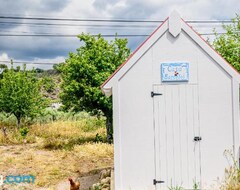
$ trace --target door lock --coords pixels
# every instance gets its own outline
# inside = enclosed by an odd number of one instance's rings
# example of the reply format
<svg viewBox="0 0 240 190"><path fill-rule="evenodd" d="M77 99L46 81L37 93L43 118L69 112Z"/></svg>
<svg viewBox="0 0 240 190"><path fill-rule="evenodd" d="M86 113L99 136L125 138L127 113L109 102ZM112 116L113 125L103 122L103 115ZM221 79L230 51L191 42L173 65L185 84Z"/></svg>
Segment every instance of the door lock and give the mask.
<svg viewBox="0 0 240 190"><path fill-rule="evenodd" d="M199 136L195 136L197 137L194 137L194 141L201 141L203 139Z"/></svg>

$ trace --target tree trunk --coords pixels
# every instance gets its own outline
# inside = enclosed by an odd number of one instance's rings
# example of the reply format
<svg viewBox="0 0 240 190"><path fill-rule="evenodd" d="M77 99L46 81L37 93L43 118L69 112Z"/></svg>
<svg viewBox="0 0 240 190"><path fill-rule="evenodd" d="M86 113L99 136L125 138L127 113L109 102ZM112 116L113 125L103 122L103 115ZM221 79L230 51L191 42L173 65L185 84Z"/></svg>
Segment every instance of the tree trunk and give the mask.
<svg viewBox="0 0 240 190"><path fill-rule="evenodd" d="M111 113L110 115L106 116L106 122L107 136L107 141L109 144L113 143L113 121Z"/></svg>
<svg viewBox="0 0 240 190"><path fill-rule="evenodd" d="M21 116L16 116L17 120L17 128L20 128L21 120Z"/></svg>

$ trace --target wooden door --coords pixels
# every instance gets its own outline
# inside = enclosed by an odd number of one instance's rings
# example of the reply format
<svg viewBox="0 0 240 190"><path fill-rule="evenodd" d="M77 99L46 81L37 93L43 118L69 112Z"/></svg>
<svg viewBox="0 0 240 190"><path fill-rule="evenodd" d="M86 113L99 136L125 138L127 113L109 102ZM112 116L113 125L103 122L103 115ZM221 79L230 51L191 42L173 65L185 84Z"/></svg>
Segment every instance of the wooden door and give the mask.
<svg viewBox="0 0 240 190"><path fill-rule="evenodd" d="M201 175L200 156L200 145L201 141L199 124L198 95L198 86L196 85L180 84L182 85L154 85L153 88L154 120L154 125L155 135L154 139L155 145L155 175L156 177L155 182L156 190L173 188L177 189L177 187L185 189L194 189L194 186L200 188Z"/></svg>

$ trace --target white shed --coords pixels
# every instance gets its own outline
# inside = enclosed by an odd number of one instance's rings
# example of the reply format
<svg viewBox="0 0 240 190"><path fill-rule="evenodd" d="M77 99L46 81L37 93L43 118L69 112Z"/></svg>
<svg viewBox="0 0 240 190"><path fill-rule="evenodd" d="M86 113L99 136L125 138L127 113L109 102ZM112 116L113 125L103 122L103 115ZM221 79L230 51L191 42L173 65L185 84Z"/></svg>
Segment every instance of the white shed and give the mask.
<svg viewBox="0 0 240 190"><path fill-rule="evenodd" d="M191 190L196 183L200 189L210 189L211 185L216 183L217 178L223 177L224 169L229 166L228 161L223 154L225 150L232 151L235 158L239 160L239 88L240 74L212 48L182 19L175 10L149 37L113 74L101 87L105 94L113 96L114 153L115 180L115 190L154 190L167 189L171 187L180 187Z"/></svg>

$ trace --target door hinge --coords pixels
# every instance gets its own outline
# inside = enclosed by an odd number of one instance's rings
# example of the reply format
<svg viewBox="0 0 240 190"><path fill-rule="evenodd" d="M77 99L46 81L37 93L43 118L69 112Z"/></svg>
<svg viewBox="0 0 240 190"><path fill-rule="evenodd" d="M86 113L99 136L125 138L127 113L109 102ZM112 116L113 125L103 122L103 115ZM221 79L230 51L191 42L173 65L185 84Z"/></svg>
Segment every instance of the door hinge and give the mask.
<svg viewBox="0 0 240 190"><path fill-rule="evenodd" d="M158 93L154 93L152 90L151 95L151 97L163 95L164 94Z"/></svg>
<svg viewBox="0 0 240 190"><path fill-rule="evenodd" d="M158 181L155 179L153 179L153 184L156 185L158 183L164 183L164 181L160 181L162 180Z"/></svg>

